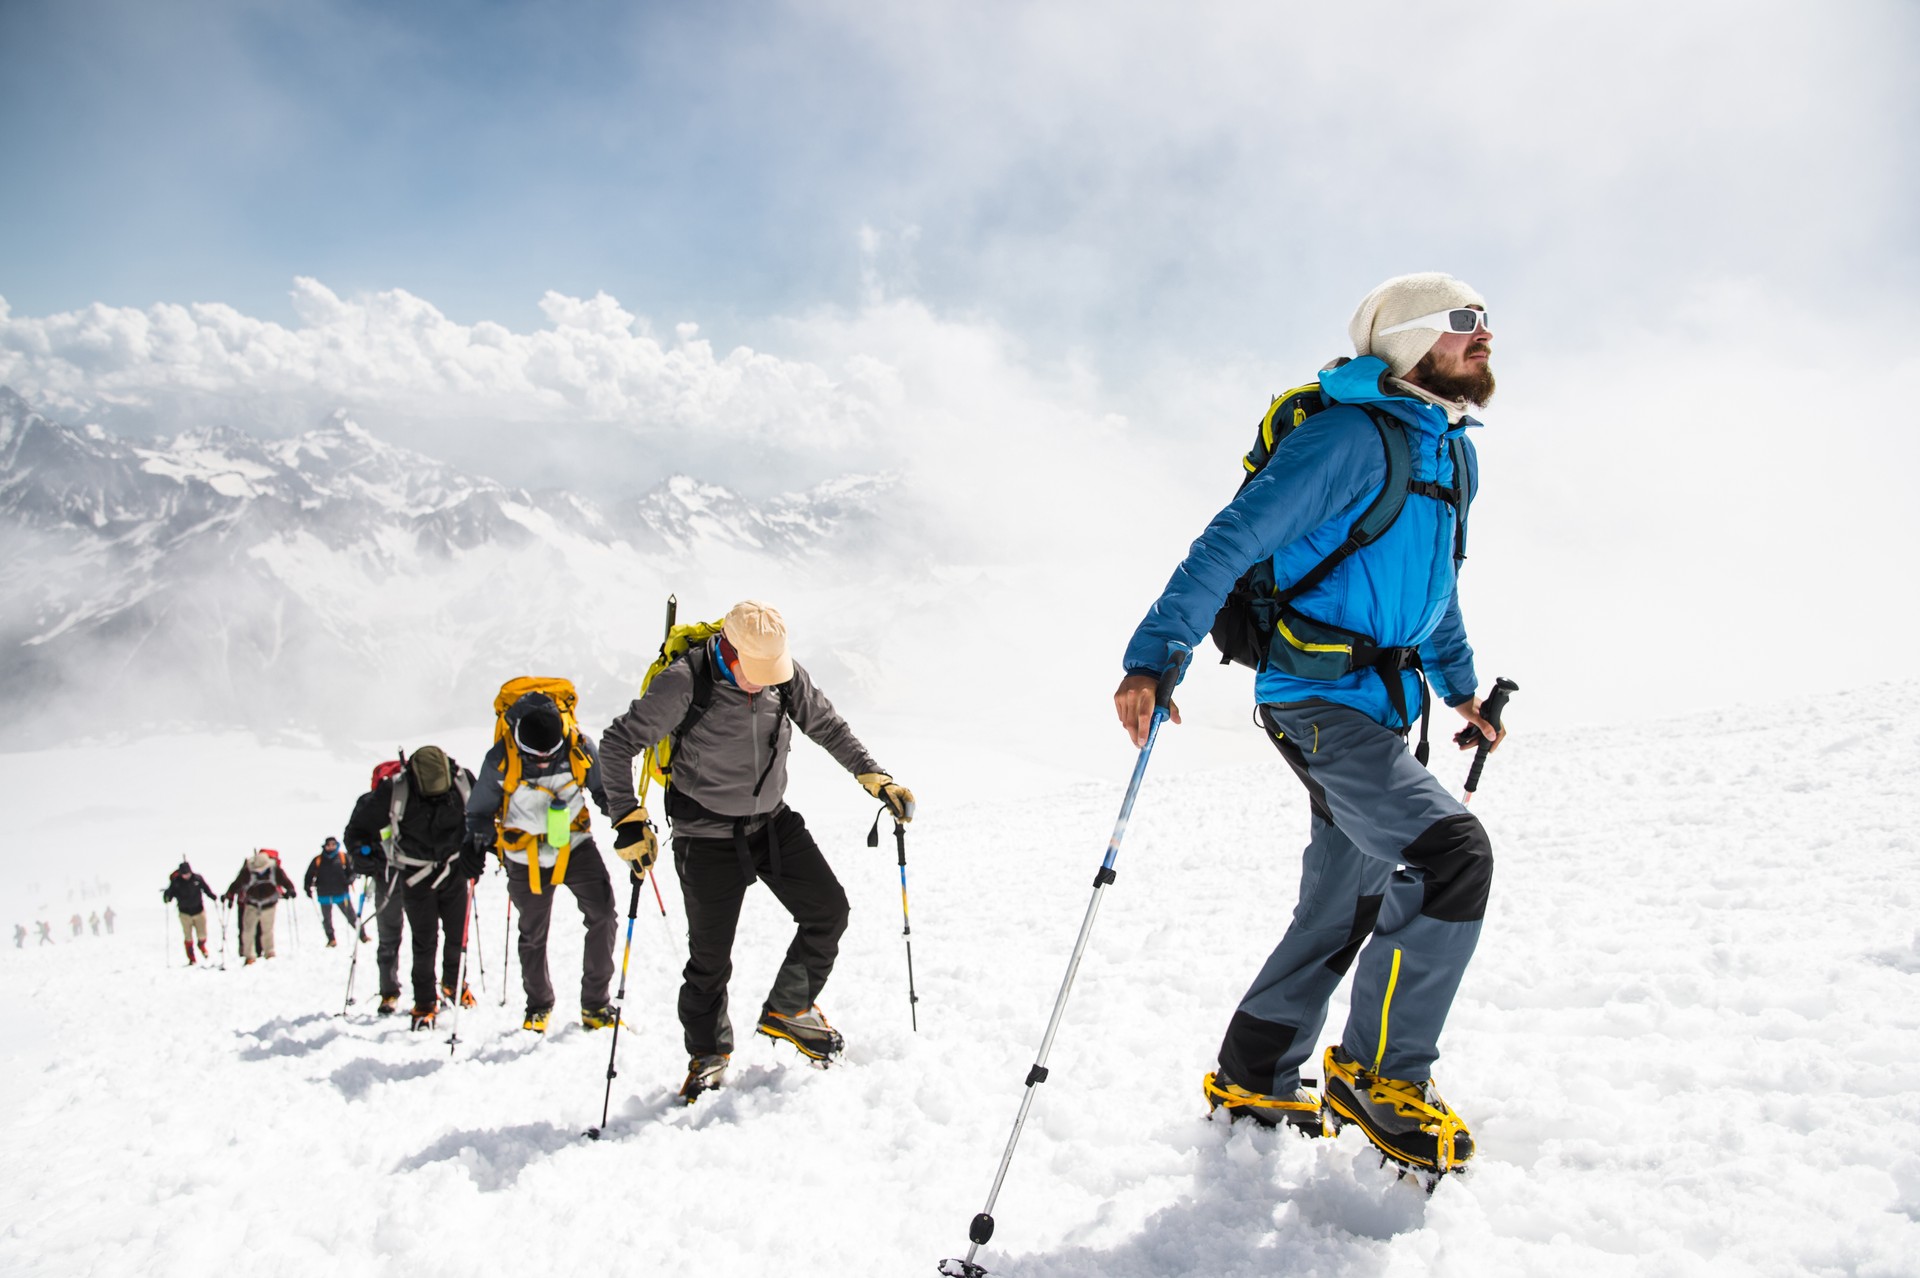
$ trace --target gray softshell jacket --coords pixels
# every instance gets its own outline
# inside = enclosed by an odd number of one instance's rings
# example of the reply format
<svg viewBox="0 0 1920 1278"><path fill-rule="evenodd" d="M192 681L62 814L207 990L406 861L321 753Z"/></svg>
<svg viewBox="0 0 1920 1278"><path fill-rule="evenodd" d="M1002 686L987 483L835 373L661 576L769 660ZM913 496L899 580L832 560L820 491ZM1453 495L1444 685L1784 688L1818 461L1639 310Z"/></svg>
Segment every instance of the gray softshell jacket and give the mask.
<svg viewBox="0 0 1920 1278"><path fill-rule="evenodd" d="M747 831L757 830L782 804L787 777L786 756L795 726L854 775L883 771L797 661L789 683L748 695L727 678L709 649L714 679L713 696L705 712L676 745L672 760L673 787L712 813L731 818L748 817ZM692 705L695 677L690 661L682 658L655 676L646 693L602 732L600 746L609 816L616 823L636 807L637 762L648 748L678 727ZM684 814L674 821L675 837L731 838L733 823ZM758 796L752 794L764 771Z"/></svg>

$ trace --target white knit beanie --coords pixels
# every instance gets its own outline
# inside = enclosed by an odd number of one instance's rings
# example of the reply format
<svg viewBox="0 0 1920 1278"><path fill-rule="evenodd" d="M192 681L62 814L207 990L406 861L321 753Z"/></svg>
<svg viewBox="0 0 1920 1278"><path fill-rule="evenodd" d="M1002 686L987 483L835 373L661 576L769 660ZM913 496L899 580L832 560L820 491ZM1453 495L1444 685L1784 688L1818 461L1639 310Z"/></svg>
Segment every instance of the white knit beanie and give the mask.
<svg viewBox="0 0 1920 1278"><path fill-rule="evenodd" d="M1442 334L1436 329L1413 329L1378 337L1379 330L1443 310L1470 305L1485 307L1484 299L1468 285L1443 272L1425 272L1394 277L1377 286L1363 299L1350 321L1349 331L1357 356L1375 355L1386 362L1393 377L1404 377L1429 352Z"/></svg>

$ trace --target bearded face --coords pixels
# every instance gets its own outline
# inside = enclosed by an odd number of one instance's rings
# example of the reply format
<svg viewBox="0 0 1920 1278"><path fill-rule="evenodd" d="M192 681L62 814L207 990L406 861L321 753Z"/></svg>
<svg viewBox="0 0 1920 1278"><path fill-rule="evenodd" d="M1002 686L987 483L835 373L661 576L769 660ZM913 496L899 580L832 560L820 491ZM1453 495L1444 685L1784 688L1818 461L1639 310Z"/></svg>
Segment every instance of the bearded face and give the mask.
<svg viewBox="0 0 1920 1278"><path fill-rule="evenodd" d="M1406 380L1445 400L1461 401L1482 408L1490 402L1496 388L1496 380L1490 365L1490 343L1483 329L1469 335L1448 335L1455 339L1450 342L1444 337L1408 374Z"/></svg>

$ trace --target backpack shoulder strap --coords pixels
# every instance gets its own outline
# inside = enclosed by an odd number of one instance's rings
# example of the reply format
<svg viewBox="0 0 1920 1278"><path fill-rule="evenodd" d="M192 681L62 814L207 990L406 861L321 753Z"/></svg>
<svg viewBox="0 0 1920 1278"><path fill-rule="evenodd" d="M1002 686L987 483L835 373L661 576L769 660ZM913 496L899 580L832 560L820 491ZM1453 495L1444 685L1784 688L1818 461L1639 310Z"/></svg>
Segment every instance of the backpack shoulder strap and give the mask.
<svg viewBox="0 0 1920 1278"><path fill-rule="evenodd" d="M692 697L688 709L674 729L669 733L670 755L677 756L684 736L703 716L711 704L716 680L707 643L703 641L691 647L682 659L687 662L692 679Z"/></svg>
<svg viewBox="0 0 1920 1278"><path fill-rule="evenodd" d="M410 795L410 788L408 784L408 775L404 770L392 779L390 791L389 825L396 835Z"/></svg>
<svg viewBox="0 0 1920 1278"><path fill-rule="evenodd" d="M1386 475L1378 495L1353 524L1346 539L1318 564L1276 597L1280 603L1287 603L1317 586L1346 558L1383 535L1398 517L1408 495L1412 466L1411 452L1404 425L1390 414L1371 405L1362 405L1380 438L1385 455Z"/></svg>

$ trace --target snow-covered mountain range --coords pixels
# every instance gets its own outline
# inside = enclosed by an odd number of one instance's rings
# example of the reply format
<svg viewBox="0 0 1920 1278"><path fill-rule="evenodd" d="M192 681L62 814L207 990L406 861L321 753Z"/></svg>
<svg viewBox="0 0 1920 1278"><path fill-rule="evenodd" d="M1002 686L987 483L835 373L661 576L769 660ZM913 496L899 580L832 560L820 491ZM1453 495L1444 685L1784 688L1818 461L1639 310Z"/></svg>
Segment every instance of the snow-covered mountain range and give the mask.
<svg viewBox="0 0 1920 1278"><path fill-rule="evenodd" d="M852 476L757 504L723 487L680 475L609 511L571 492L516 490L377 439L341 413L300 437L268 441L229 426L207 426L164 441L134 441L46 418L12 390L0 386L0 694L19 712L43 714L52 732L96 732L160 720L375 732L471 699L522 665L569 673L586 686L630 682L655 642L615 642L634 625L657 626L656 594L751 559L765 576L803 572L871 535L893 476Z"/></svg>

